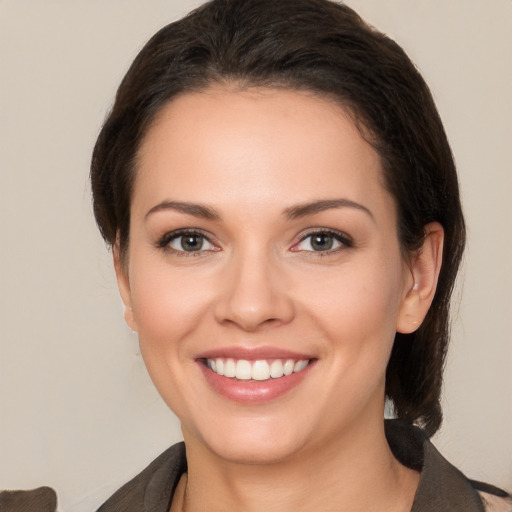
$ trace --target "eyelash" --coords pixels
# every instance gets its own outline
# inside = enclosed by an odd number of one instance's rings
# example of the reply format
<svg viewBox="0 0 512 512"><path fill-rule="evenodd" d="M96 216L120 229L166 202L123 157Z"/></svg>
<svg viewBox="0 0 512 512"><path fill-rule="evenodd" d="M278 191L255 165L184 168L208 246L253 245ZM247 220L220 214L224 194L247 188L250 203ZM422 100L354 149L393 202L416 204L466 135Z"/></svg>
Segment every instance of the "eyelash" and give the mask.
<svg viewBox="0 0 512 512"><path fill-rule="evenodd" d="M191 257L197 257L205 254L205 249L200 249L196 251L188 251L176 249L170 246L171 242L187 236L200 238L215 247L215 246L208 235L200 230L188 229L180 230L166 233L158 240L157 247L178 256ZM216 252L220 249L215 249L211 252Z"/></svg>
<svg viewBox="0 0 512 512"><path fill-rule="evenodd" d="M354 246L353 240L347 235L341 232L327 229L319 229L309 232L301 237L299 241L292 246L291 251L296 252L314 253L316 257L324 257L330 254L336 253L344 248L350 248ZM220 250L219 248L213 249L199 249L195 251L189 251L176 249L170 246L171 242L187 236L200 238L214 247L216 247L210 239L208 235L200 230L195 230L185 229L166 233L160 238L157 243L158 248L165 250L178 256L191 257L197 257L202 255L206 252L216 252ZM297 247L302 243L315 235L331 237L343 247L331 248L321 251L298 249Z"/></svg>
<svg viewBox="0 0 512 512"><path fill-rule="evenodd" d="M292 248L292 252L307 252L314 253L316 257L324 257L338 252L344 248L350 248L354 247L354 243L351 237L341 232L327 229L316 229L305 234L300 239ZM319 235L331 237L342 246L340 247L323 251L313 251L315 250L308 251L297 249L297 246L308 239Z"/></svg>

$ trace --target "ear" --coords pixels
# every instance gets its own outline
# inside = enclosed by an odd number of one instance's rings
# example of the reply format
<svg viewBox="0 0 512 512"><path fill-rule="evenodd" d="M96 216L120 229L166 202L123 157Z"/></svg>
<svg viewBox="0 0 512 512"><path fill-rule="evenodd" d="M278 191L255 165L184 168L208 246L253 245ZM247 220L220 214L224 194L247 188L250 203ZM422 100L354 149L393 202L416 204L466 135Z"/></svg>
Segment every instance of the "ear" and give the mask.
<svg viewBox="0 0 512 512"><path fill-rule="evenodd" d="M427 314L435 294L442 261L444 234L444 229L439 223L433 222L425 226L425 237L421 248L412 254L409 266L411 277L408 282L398 315L396 331L404 334L411 333L418 329Z"/></svg>
<svg viewBox="0 0 512 512"><path fill-rule="evenodd" d="M117 238L113 248L113 260L117 281L119 292L124 305L124 320L132 331L137 332L137 325L134 318L131 301L131 290L130 286L127 261L123 258L120 247L119 238Z"/></svg>

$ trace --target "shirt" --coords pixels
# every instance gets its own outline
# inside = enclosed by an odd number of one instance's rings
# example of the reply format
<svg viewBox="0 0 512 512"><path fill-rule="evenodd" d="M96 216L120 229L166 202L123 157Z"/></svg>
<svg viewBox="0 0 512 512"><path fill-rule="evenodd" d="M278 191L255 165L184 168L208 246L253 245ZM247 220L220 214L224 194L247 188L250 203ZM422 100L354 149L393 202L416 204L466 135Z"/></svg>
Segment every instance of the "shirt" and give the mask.
<svg viewBox="0 0 512 512"><path fill-rule="evenodd" d="M415 496L411 512L512 512L512 502L506 492L495 487L468 479L441 455L420 428L406 424L398 420L386 420L385 427L387 440L394 455L403 465L421 472L420 480ZM168 512L177 485L183 473L187 471L186 451L184 443L178 443L164 452L136 477L122 487L99 508L97 512Z"/></svg>

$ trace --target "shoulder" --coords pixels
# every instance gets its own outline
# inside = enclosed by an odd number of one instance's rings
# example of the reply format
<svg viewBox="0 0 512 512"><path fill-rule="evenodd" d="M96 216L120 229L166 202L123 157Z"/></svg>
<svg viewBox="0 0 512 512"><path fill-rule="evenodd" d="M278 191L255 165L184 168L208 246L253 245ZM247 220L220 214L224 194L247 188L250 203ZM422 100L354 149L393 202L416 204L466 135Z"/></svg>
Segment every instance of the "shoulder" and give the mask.
<svg viewBox="0 0 512 512"><path fill-rule="evenodd" d="M462 472L446 460L439 452L420 428L405 424L396 420L386 421L386 435L390 446L395 456L402 464L421 472L420 480L414 501L412 512L431 512L435 511L466 512L512 512L512 505L508 494L490 485L469 480Z"/></svg>
<svg viewBox="0 0 512 512"><path fill-rule="evenodd" d="M500 489L490 485L479 482L473 481L471 483L478 492L484 506L485 512L512 512L512 497Z"/></svg>
<svg viewBox="0 0 512 512"><path fill-rule="evenodd" d="M149 511L153 512L168 511L173 494L180 477L187 469L184 443L178 443L164 452L153 461L141 472L112 495L96 512L138 512Z"/></svg>
<svg viewBox="0 0 512 512"><path fill-rule="evenodd" d="M55 512L57 509L57 496L55 490L46 486L31 490L0 490L0 511L5 512L20 512L24 511Z"/></svg>

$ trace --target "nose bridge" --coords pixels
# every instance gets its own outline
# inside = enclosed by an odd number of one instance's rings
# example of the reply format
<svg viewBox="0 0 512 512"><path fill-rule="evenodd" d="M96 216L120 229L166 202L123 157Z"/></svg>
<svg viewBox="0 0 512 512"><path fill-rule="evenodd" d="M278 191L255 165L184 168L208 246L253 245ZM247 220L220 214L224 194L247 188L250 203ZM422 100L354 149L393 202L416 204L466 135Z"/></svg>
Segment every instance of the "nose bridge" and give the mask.
<svg viewBox="0 0 512 512"><path fill-rule="evenodd" d="M279 324L289 322L293 316L293 305L290 297L286 289L284 274L275 255L267 248L263 248L255 244L248 244L244 247L234 250L227 265L226 272L216 310L218 321L236 324L244 330L255 330L261 325L270 323Z"/></svg>

